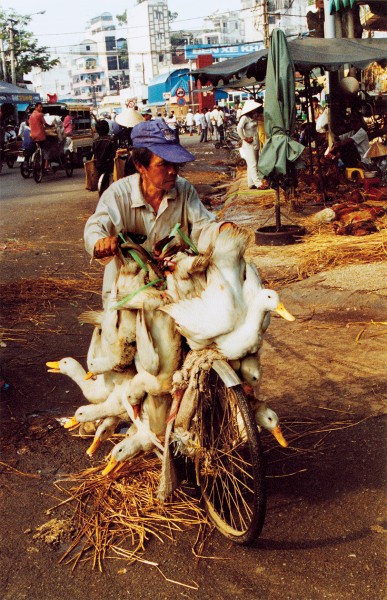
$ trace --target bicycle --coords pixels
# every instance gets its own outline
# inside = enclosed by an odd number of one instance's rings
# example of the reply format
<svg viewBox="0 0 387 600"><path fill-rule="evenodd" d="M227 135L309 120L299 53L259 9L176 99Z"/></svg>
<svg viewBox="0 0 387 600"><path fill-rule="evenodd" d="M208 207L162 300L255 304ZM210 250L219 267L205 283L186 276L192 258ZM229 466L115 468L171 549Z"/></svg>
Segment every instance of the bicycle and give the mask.
<svg viewBox="0 0 387 600"><path fill-rule="evenodd" d="M208 517L216 528L222 535L236 543L243 545L249 545L258 537L263 527L266 509L265 479L263 465L263 457L258 428L252 409L242 387L241 382L232 367L224 360L214 360L199 389L197 406L190 431L191 437L194 441L194 450L188 450L187 455L193 454L197 485L201 488L202 498Z"/></svg>
<svg viewBox="0 0 387 600"><path fill-rule="evenodd" d="M32 172L34 179L36 183L40 183L42 181L44 172L44 164L43 151L39 143L37 147L31 158L32 166ZM68 151L68 150L63 153L63 149L61 145L58 148L58 153L54 160L58 161L59 167L57 168L62 168L65 170L67 177L72 177L73 173L73 167L72 152ZM55 167L52 171L56 171Z"/></svg>

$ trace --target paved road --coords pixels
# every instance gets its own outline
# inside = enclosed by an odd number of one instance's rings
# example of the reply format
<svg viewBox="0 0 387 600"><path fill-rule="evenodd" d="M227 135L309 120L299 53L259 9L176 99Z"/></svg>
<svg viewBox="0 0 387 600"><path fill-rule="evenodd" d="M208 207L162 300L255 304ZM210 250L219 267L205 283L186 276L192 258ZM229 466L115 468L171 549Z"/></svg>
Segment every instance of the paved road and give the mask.
<svg viewBox="0 0 387 600"><path fill-rule="evenodd" d="M68 566L56 564L65 547L50 549L37 545L26 532L45 521L44 509L55 503L51 478L74 462L85 460L82 443L70 441L61 429L54 434L55 448L49 445L50 436L35 439L29 429L32 414L43 414L55 405L69 412L80 400L69 389L69 382L58 375L53 393L43 362L57 358L59 353L81 354L83 340L78 338L76 318L71 316L87 306L88 298L81 307L78 300L57 306L51 327L62 328L55 336L48 326L40 327L38 316L30 315L30 321L22 321L29 334L25 343L8 342L2 356L11 382L10 394L2 399L4 429L1 437L6 450L2 459L22 471L49 473L39 482L3 475L0 502L3 536L1 540L2 597L7 600L52 598L58 600L70 595L74 600L94 599L111 600L150 598L154 600L179 598L222 600L324 600L384 600L385 550L383 522L384 517L385 449L383 444L384 426L381 418L360 419L371 415L364 395L364 415L311 409L308 403L308 386L324 389L328 381L322 368L319 382L304 381L305 396L292 412L284 393L282 414L286 432L295 442L286 450L273 446L267 433L263 433L268 479L268 511L262 536L252 548L237 547L215 534L208 542L204 554L213 558L196 561L191 552L192 534L178 534L176 543L150 544L145 557L159 562L167 578L190 584L197 582L199 589L195 591L166 581L149 565L135 564L119 575L122 564L111 560L103 574L92 572L89 565L81 566L71 575ZM88 264L81 242L84 221L98 198L85 190L83 172L78 169L71 180L61 171L37 185L33 180L23 180L18 172L5 167L0 177L1 241L15 239L34 242L33 251L3 252L2 278L15 283L15 294L19 280L25 277L33 279L50 269L66 275L71 266L80 273ZM281 361L281 347L286 331L275 326L271 339L273 360ZM331 395L355 393L348 382L334 386ZM288 371L289 389L293 378L302 379L301 366L296 373ZM63 251L67 251L68 262L63 261ZM359 383L356 394L361 395L362 389ZM9 321L15 315L6 311Z"/></svg>

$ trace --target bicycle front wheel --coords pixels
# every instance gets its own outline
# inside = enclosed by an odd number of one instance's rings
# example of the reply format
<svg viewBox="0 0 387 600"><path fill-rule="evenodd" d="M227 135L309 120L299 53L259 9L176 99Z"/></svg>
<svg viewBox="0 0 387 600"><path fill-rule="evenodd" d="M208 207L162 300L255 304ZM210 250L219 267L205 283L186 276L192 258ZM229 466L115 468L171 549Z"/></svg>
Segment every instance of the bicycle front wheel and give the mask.
<svg viewBox="0 0 387 600"><path fill-rule="evenodd" d="M199 398L199 404L197 412L197 430L200 448L196 456L196 472L197 482L201 488L203 500L209 517L217 529L226 537L240 544L250 545L261 532L265 518L266 504L262 453L258 429L254 415L240 383L230 382L229 372L236 378L230 366L224 361L214 361L219 364L211 369Z"/></svg>
<svg viewBox="0 0 387 600"><path fill-rule="evenodd" d="M42 181L43 175L43 154L41 148L38 147L35 151L33 156L32 159L33 176L36 183L40 183Z"/></svg>

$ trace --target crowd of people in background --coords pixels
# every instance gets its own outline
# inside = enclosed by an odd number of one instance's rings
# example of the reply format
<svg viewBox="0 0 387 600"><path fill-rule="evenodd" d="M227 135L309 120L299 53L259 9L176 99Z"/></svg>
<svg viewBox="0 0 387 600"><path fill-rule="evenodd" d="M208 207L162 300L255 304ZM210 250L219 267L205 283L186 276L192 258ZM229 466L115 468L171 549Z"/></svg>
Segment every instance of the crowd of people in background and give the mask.
<svg viewBox="0 0 387 600"><path fill-rule="evenodd" d="M139 121L160 120L176 133L178 142L180 133L186 133L191 137L197 134L200 143L214 142L217 147L225 144L225 131L232 126L239 137L241 146L240 153L247 163L247 182L250 189L264 189L265 184L258 175L258 164L259 152L265 142L263 122L263 103L257 98L250 97L243 103L237 103L232 107L217 104L212 107L192 108L185 109L185 115L177 116L174 110L165 110L155 114L149 106L131 108L132 114L138 115L138 120L134 119L133 124ZM50 115L43 113L42 103L38 102L33 111L26 113L19 126L9 120L2 124L2 140L7 144L21 140L23 151L32 153L37 143L44 149L45 167L49 171L49 154L46 130L48 126L54 124L57 129L59 138L65 140L66 148L71 149L74 121L68 110L62 121L58 116L50 121ZM99 116L91 112L91 128L95 137L92 156L95 160L98 172L112 175L115 156L117 149L132 147L130 134L133 126L124 120L128 107L118 114L103 113ZM329 155L345 167L355 166L361 162L366 163L365 153L369 147L369 143L366 128L360 117L353 115L349 124L349 131L337 132L336 139ZM306 146L326 140L327 121L327 109L322 106L318 97L313 95L309 108L298 103L296 107L299 126L298 140ZM321 127L321 121L326 124Z"/></svg>

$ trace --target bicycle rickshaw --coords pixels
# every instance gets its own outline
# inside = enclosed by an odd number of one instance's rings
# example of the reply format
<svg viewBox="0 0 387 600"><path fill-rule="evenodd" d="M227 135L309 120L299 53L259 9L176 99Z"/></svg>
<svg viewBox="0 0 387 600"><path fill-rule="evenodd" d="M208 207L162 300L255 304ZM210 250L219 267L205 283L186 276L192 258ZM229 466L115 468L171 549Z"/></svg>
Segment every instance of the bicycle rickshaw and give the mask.
<svg viewBox="0 0 387 600"><path fill-rule="evenodd" d="M32 172L35 182L39 184L42 180L45 173L44 163L47 158L49 160L53 173L61 169L65 170L67 177L72 177L73 173L73 153L68 149L66 149L66 138L60 139L56 134L48 135L43 148L38 142L36 149L31 158ZM25 176L22 171L23 178ZM26 168L24 173L27 173Z"/></svg>

